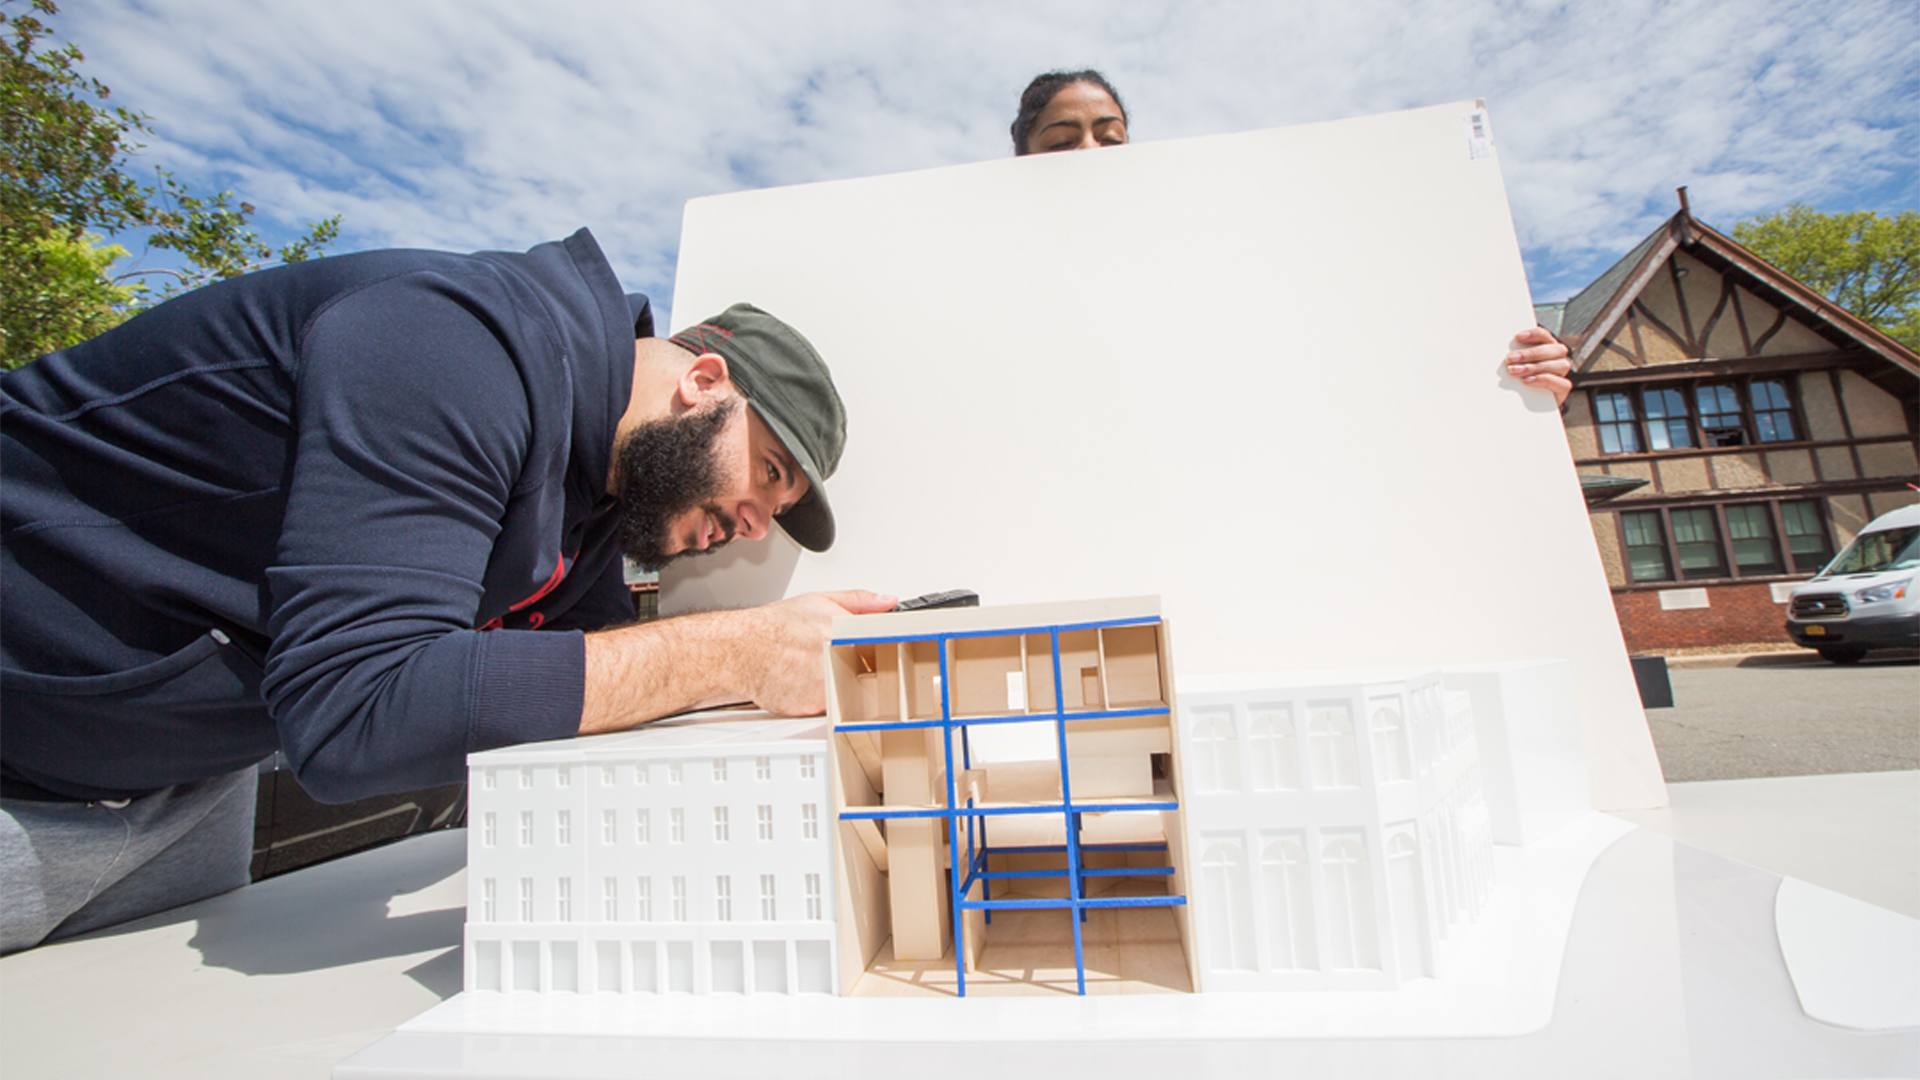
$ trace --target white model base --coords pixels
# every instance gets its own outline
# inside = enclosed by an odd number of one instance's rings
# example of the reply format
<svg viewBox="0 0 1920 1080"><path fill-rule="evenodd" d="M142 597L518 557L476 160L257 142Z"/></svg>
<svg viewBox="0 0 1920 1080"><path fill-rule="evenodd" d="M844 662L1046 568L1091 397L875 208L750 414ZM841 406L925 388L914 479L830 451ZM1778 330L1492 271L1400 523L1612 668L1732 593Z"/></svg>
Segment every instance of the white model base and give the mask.
<svg viewBox="0 0 1920 1080"><path fill-rule="evenodd" d="M462 993L397 1029L404 1034L607 1036L669 1040L729 1039L750 1031L754 1039L836 1043L881 1042L1175 1042L1254 1039L1511 1037L1538 1030L1552 1017L1564 948L1577 896L1593 860L1633 827L1594 813L1526 849L1495 848L1500 885L1488 905L1486 919L1470 934L1441 978L1410 980L1397 990L1044 998L943 1000L842 998L817 993L794 996Z"/></svg>

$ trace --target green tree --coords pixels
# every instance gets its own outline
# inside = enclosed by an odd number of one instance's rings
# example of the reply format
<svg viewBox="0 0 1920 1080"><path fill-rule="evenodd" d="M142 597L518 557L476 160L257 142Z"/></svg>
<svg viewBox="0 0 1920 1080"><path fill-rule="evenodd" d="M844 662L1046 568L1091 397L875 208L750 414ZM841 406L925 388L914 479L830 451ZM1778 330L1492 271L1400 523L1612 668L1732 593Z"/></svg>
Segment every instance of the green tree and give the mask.
<svg viewBox="0 0 1920 1080"><path fill-rule="evenodd" d="M1827 214L1796 202L1779 211L1740 222L1733 227L1732 236L1737 242L1910 348L1920 350L1920 214L1908 209L1887 217L1872 211Z"/></svg>
<svg viewBox="0 0 1920 1080"><path fill-rule="evenodd" d="M228 192L202 197L161 169L148 184L127 172L128 157L139 148L137 136L150 131L144 116L106 104L108 88L78 70L84 55L71 43L55 48L45 43L49 28L36 17L57 15L53 0L26 0L27 11L0 12L0 367L10 368L110 328L147 304L204 283L279 262L295 262L318 255L338 237L338 215L310 226L300 239L275 251L247 227L256 209ZM140 235L147 248L175 251L185 263L180 269L115 272L128 253L121 244L102 244L102 235ZM170 279L162 290L150 290L140 278L158 274Z"/></svg>

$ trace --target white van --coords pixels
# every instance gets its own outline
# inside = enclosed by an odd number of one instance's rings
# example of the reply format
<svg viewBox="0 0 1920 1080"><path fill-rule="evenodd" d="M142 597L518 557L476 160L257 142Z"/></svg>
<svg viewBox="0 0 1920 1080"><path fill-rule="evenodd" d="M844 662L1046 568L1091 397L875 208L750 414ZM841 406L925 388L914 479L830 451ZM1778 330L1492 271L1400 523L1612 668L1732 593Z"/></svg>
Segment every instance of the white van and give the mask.
<svg viewBox="0 0 1920 1080"><path fill-rule="evenodd" d="M1787 632L1797 644L1816 649L1823 658L1838 665L1858 662L1870 649L1920 646L1920 504L1892 511L1873 520L1819 575L1793 589L1789 605Z"/></svg>

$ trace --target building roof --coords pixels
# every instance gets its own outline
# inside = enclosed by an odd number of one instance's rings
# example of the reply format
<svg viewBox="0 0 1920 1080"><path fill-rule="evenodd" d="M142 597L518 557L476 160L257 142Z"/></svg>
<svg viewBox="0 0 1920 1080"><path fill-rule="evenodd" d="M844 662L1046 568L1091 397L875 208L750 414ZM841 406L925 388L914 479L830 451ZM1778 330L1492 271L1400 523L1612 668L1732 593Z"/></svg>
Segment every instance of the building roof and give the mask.
<svg viewBox="0 0 1920 1080"><path fill-rule="evenodd" d="M1629 281L1640 277L1635 271L1643 268L1655 250L1665 246L1660 243L1671 235L1673 222L1670 218L1585 288L1564 303L1560 327L1554 333L1566 335L1585 335L1595 320Z"/></svg>
<svg viewBox="0 0 1920 1080"><path fill-rule="evenodd" d="M1798 320L1840 350L1859 350L1880 363L1869 363L1861 372L1905 401L1915 398L1914 379L1920 376L1920 355L1693 216L1681 188L1681 208L1584 289L1564 303L1551 330L1570 347L1576 375L1586 372L1606 339L1612 335L1654 275L1679 251L1737 279L1751 293L1785 310L1793 310ZM1551 305L1536 305L1536 315Z"/></svg>

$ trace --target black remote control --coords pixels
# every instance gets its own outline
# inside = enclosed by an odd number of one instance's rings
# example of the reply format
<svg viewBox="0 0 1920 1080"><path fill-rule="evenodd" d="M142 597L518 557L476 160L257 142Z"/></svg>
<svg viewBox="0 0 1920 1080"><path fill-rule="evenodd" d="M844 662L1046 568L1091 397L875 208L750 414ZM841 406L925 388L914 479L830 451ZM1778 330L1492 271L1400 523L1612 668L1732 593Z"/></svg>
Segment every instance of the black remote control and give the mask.
<svg viewBox="0 0 1920 1080"><path fill-rule="evenodd" d="M979 595L971 590L957 589L931 593L899 602L893 611L910 611L940 608L967 607L979 606Z"/></svg>

